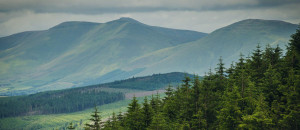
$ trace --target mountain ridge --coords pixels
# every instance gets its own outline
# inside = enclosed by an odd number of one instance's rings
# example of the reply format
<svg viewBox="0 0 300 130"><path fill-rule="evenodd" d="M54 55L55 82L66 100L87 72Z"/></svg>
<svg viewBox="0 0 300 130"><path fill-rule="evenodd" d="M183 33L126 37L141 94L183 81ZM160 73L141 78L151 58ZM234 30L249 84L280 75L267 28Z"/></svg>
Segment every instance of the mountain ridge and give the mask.
<svg viewBox="0 0 300 130"><path fill-rule="evenodd" d="M268 44L275 48L278 44L282 49L289 42L290 35L294 33L297 27L297 25L285 22L272 20L259 20L251 19L234 23L214 31L207 36L195 41L181 45L160 50L147 54L149 56L142 56L138 58L131 64L124 68L128 69L131 65L147 66L145 71L137 75L142 75L150 73L154 70L154 73L160 72L165 73L175 71L179 71L191 73L196 73L202 75L208 70L215 68L221 55L225 64L227 68L234 60L239 58L239 54L242 53L247 56L255 47L259 43L264 48ZM154 59L161 62L155 62L153 65L153 60L148 59ZM166 67L171 65L175 66L174 68ZM178 62L177 60L179 59L185 59ZM271 25L267 24L271 22ZM160 69L165 68L167 69Z"/></svg>
<svg viewBox="0 0 300 130"><path fill-rule="evenodd" d="M105 23L77 22L66 22L44 31L36 31L22 34L18 34L3 38L0 38L0 87L1 85L0 94L11 93L16 95L33 93L41 91L52 90L74 87L84 86L92 84L110 82L116 80L125 79L134 76L141 76L150 75L154 73L182 72L193 73L202 75L210 68L214 68L217 63L221 55L226 66L229 66L232 61L238 57L241 52L246 56L260 41L262 47L270 43L272 47L278 45L282 48L288 42L289 36L295 32L297 25L285 22L272 20L259 20L251 19L240 21L216 30L209 34L192 31L179 30L152 26L144 24L129 18L120 18L120 19ZM11 46L3 46L12 42Z"/></svg>
<svg viewBox="0 0 300 130"><path fill-rule="evenodd" d="M150 26L138 23L129 19L119 19L111 22L103 23L77 22L65 22L47 30L33 32L28 36L13 35L4 38L0 38L0 45L10 44L13 37L17 43L13 46L3 47L4 50L0 51L0 66L0 83L3 89L0 89L0 93L19 91L20 88L33 92L72 87L86 85L89 81L94 81L97 79L104 79L100 76L112 77L105 74L116 71L129 74L124 74L121 78L131 77L133 73L138 73L141 68L136 68L127 72L119 69L122 66L126 65L133 58L160 49L199 39L206 35L205 33L190 31L179 30ZM110 78L99 82L107 82L119 79L117 78Z"/></svg>

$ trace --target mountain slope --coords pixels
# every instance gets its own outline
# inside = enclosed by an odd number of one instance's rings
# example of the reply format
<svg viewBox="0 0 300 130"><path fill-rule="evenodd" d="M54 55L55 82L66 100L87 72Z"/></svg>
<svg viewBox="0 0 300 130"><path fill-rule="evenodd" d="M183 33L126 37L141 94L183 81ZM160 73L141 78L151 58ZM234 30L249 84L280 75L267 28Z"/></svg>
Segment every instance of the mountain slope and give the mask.
<svg viewBox="0 0 300 130"><path fill-rule="evenodd" d="M278 45L283 48L284 48L290 38L290 35L294 33L297 27L297 25L281 21L269 20L248 19L230 25L219 29L213 32L207 36L199 40L184 44L172 47L162 49L140 57L135 59L131 64L124 68L125 70L134 68L145 67L146 69L137 75L143 75L151 73L156 73L160 72L163 73L175 71L179 71L191 73L196 73L202 75L211 67L213 71L218 61L221 55L223 60L228 67L234 59L238 59L241 52L246 56L256 47L258 43L264 48L267 43L274 47Z"/></svg>
<svg viewBox="0 0 300 130"><path fill-rule="evenodd" d="M102 84L93 85L82 87L67 89L51 91L42 92L34 94L28 95L19 96L5 97L0 98L0 119L7 117L27 115L53 114L60 113L68 113L77 111L81 111L85 109L93 107L95 104L100 105L106 104L114 102L121 100L124 100L126 94L141 92L151 92L155 90L165 89L168 85L177 85L181 83L185 76L193 77L192 75L184 73L174 72L173 73L161 74L157 74L149 76L133 78Z"/></svg>
<svg viewBox="0 0 300 130"><path fill-rule="evenodd" d="M34 92L78 86L103 82L107 82L130 77L144 69L144 67L131 69L127 72L119 68L126 65L135 58L161 49L170 47L197 40L207 35L199 32L191 31L170 29L158 27L149 26L129 18L122 18L117 20L105 23L75 22L66 22L58 25L47 30L21 33L6 37L0 38L0 93L8 95L8 92L13 92L11 95L18 94L34 93Z"/></svg>

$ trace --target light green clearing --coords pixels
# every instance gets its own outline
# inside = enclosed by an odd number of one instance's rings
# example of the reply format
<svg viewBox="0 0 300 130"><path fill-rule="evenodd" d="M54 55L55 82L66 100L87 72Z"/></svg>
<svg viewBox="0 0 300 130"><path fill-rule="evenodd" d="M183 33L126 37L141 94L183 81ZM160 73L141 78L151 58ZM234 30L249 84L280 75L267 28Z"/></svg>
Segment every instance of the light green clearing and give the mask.
<svg viewBox="0 0 300 130"><path fill-rule="evenodd" d="M38 115L31 116L13 117L0 119L0 129L10 130L19 129L39 129L46 130L57 129L61 129L66 126L71 122L72 122L77 125L76 129L81 129L83 128L85 123L90 122L87 120L91 117L90 116L94 110L95 109L91 108L83 111L71 113L61 114ZM100 106L98 106L98 110L101 112L102 120L105 120L110 117L114 111L117 115L120 112L126 112L128 104L131 102L131 99L127 99L120 101ZM138 97L139 102L142 103L145 97ZM166 95L163 93L159 93L160 97L164 97ZM82 125L80 125L80 120L82 120ZM148 99L152 97L147 95Z"/></svg>

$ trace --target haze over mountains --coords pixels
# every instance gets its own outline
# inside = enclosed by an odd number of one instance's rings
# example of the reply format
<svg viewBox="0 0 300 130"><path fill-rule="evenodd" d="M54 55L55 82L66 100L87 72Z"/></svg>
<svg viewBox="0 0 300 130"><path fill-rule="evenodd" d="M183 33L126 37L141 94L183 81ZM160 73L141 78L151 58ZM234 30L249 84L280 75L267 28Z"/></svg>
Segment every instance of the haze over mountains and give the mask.
<svg viewBox="0 0 300 130"><path fill-rule="evenodd" d="M230 64L232 60L237 58L241 52L246 55L259 43L263 47L267 44L274 46L278 45L282 47L288 42L289 36L295 32L297 25L281 21L248 19L241 21L217 30L209 34L194 31L170 29L146 25L130 18L122 18L117 20L105 23L75 22L65 22L47 30L42 31L24 32L6 37L0 38L0 95L14 95L34 93L40 91L73 87L106 82L137 76L178 71L182 72L195 73L201 75L210 67L214 68L220 56L223 57L225 64Z"/></svg>

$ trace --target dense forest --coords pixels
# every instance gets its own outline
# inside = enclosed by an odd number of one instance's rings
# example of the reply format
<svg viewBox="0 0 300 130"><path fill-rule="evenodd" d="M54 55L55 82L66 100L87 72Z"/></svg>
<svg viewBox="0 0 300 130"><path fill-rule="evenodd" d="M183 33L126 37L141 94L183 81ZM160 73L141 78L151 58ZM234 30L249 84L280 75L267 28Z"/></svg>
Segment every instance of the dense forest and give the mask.
<svg viewBox="0 0 300 130"><path fill-rule="evenodd" d="M229 68L225 69L221 57L214 74L210 69L202 80L199 80L198 75L191 79L187 77L183 80L183 84L175 89L169 87L166 92L166 96L162 100L158 95L154 96L148 101L147 97L141 105L134 97L129 105L126 113L113 114L106 122L101 122L101 114L96 108L93 114L90 122L86 124L86 129L106 129L110 130L121 129L139 130L148 129L182 129L186 130L195 129L288 129L295 130L300 129L300 29L299 27L291 37L290 43L287 46L285 55L282 54L282 49L278 47L273 48L267 45L263 50L259 45L257 47L249 57L245 57L241 54L239 60L231 65ZM69 128L74 129L71 123Z"/></svg>
<svg viewBox="0 0 300 130"><path fill-rule="evenodd" d="M193 76L188 74L177 72L171 72L173 73L159 74L154 74L150 76L140 77L133 77L129 79L117 81L109 83L93 85L69 89L52 91L42 92L35 94L20 96L4 97L0 98L0 118L17 116L28 115L49 114L74 112L84 110L84 109L93 107L95 105L101 105L110 103L124 99L124 93L131 90L140 90L144 91L161 89L169 84L177 84L181 82L181 79L186 76L191 77Z"/></svg>
<svg viewBox="0 0 300 130"><path fill-rule="evenodd" d="M7 117L16 116L29 115L44 114L65 113L79 111L92 107L96 104L97 105L101 105L110 103L124 99L124 94L122 93L105 92L98 89L92 89L77 88L73 89L70 89L53 91L43 92L35 94L24 96L4 97L0 98L0 118Z"/></svg>
<svg viewBox="0 0 300 130"><path fill-rule="evenodd" d="M150 76L140 77L133 77L125 80L121 80L109 83L95 85L87 86L87 88L92 88L105 87L121 89L130 89L143 90L150 91L159 89L163 89L165 87L169 84L177 84L181 83L182 78L186 77L184 76L192 77L194 76L186 73L176 72L170 72L172 73L160 74L154 74Z"/></svg>

